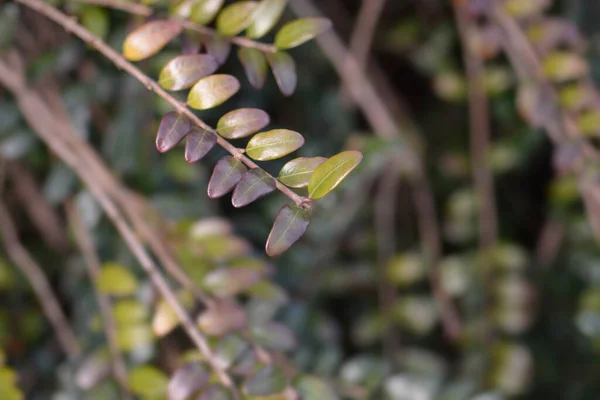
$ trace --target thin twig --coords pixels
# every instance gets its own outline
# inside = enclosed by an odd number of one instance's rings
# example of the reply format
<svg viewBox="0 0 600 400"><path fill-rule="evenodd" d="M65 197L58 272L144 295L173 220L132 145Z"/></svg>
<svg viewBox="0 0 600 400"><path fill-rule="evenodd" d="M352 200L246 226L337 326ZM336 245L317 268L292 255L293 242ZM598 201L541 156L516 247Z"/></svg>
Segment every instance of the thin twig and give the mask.
<svg viewBox="0 0 600 400"><path fill-rule="evenodd" d="M0 231L2 235L3 243L7 253L13 264L20 269L30 283L44 313L53 327L60 345L69 358L74 358L80 355L81 351L79 344L66 316L61 308L58 300L42 269L19 241L15 225L10 216L9 212L2 201L0 199Z"/></svg>
<svg viewBox="0 0 600 400"><path fill-rule="evenodd" d="M146 75L138 68L126 60L117 52L74 20L41 0L14 0L37 11L53 20L69 32L74 34L101 53L116 65L144 84L149 90L154 92L169 103L180 113L188 117L199 127L216 135L218 144L236 158L250 168L260 168L257 164L245 155L243 151L239 149L217 134L215 130L200 119L183 103L179 101L162 88L158 83ZM299 208L310 208L312 204L310 199L300 196L269 174L268 175L275 183L278 190L291 199Z"/></svg>
<svg viewBox="0 0 600 400"><path fill-rule="evenodd" d="M66 208L70 223L75 235L75 239L85 260L84 264L91 283L94 288L95 296L98 303L104 324L103 325L111 357L113 371L113 375L121 387L123 398L129 399L131 396L128 387L126 366L118 347L116 335L116 324L112 309L111 301L108 295L102 293L97 286L98 279L101 272L101 267L99 257L95 250L88 230L82 221L76 206L73 202L69 202Z"/></svg>
<svg viewBox="0 0 600 400"><path fill-rule="evenodd" d="M498 232L497 211L493 177L489 162L490 138L491 134L489 108L485 84L485 72L484 65L481 59L475 52L471 42L473 36L477 33L474 23L470 18L466 9L466 2L454 0L453 5L459 33L462 42L464 63L467 70L470 126L471 165L474 185L478 200L479 214L479 227L480 245L484 248L491 246L497 241Z"/></svg>

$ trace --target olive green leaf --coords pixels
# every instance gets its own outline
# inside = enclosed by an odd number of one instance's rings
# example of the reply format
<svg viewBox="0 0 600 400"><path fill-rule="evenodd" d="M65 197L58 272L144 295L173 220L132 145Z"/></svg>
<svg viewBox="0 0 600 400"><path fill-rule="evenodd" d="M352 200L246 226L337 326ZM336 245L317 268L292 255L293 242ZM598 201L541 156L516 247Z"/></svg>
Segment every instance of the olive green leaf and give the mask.
<svg viewBox="0 0 600 400"><path fill-rule="evenodd" d="M83 26L95 35L103 39L105 39L109 32L110 26L108 11L104 7L90 6L84 6L80 12L80 21Z"/></svg>
<svg viewBox="0 0 600 400"><path fill-rule="evenodd" d="M152 329L155 335L159 337L165 336L178 326L180 322L179 318L173 309L165 300L158 301L152 320ZM188 309L192 307L194 303L193 295L186 291L181 291L177 293L177 299L184 308Z"/></svg>
<svg viewBox="0 0 600 400"><path fill-rule="evenodd" d="M212 36L206 36L204 39L204 45L205 45L207 54L213 56L217 62L221 65L228 59L231 49L231 42L226 38L220 35L216 34Z"/></svg>
<svg viewBox="0 0 600 400"><path fill-rule="evenodd" d="M154 20L141 26L128 35L123 46L123 54L125 58L131 61L139 61L149 57L155 54L182 32L182 27L178 22L165 20Z"/></svg>
<svg viewBox="0 0 600 400"><path fill-rule="evenodd" d="M188 97L188 105L193 108L200 110L206 110L220 105L234 95L240 89L240 83L236 78L230 75L218 74L206 77L197 82L190 91Z"/></svg>
<svg viewBox="0 0 600 400"><path fill-rule="evenodd" d="M191 398L192 395L204 387L209 382L210 374L204 366L199 362L191 362L181 366L175 370L168 384L168 400L185 400Z"/></svg>
<svg viewBox="0 0 600 400"><path fill-rule="evenodd" d="M203 25L205 25L213 21L217 14L224 4L224 0L195 0L195 4L191 7L190 14L189 18L194 22Z"/></svg>
<svg viewBox="0 0 600 400"><path fill-rule="evenodd" d="M215 351L215 361L222 369L229 369L248 352L252 350L250 344L244 339L237 334L230 334L218 341Z"/></svg>
<svg viewBox="0 0 600 400"><path fill-rule="evenodd" d="M269 115L263 110L252 108L242 108L230 112L221 117L217 125L217 132L222 136L228 139L236 139L245 137L255 133L262 129L269 124L270 120Z"/></svg>
<svg viewBox="0 0 600 400"><path fill-rule="evenodd" d="M113 311L116 324L119 326L132 325L136 325L144 322L148 316L148 310L142 303L137 300L128 299L124 299L115 303Z"/></svg>
<svg viewBox="0 0 600 400"><path fill-rule="evenodd" d="M332 25L331 21L325 18L304 18L292 21L283 26L276 35L275 40L276 47L283 50L293 48L313 39L324 32L330 29Z"/></svg>
<svg viewBox="0 0 600 400"><path fill-rule="evenodd" d="M116 263L107 263L102 268L97 281L98 288L101 292L112 295L130 295L134 293L138 286L138 282L135 276L126 268Z"/></svg>
<svg viewBox="0 0 600 400"><path fill-rule="evenodd" d="M310 222L310 216L308 212L294 206L286 205L279 211L266 243L266 251L268 255L274 257L282 254L294 244L306 231Z"/></svg>
<svg viewBox="0 0 600 400"><path fill-rule="evenodd" d="M263 197L272 192L276 189L276 185L274 179L263 170L259 168L254 168L247 172L246 173L235 189L232 196L232 205L237 208L243 207L260 198Z"/></svg>
<svg viewBox="0 0 600 400"><path fill-rule="evenodd" d="M559 83L581 78L589 72L589 65L585 59L580 55L574 52L566 51L554 51L549 53L543 61L543 66L544 74L553 81Z"/></svg>
<svg viewBox="0 0 600 400"><path fill-rule="evenodd" d="M189 55L181 55L168 62L162 70L159 76L159 82L160 86L167 90L177 91L190 88L195 83L199 80L215 72L218 68L218 64L214 57L206 54L191 54Z"/></svg>
<svg viewBox="0 0 600 400"><path fill-rule="evenodd" d="M218 32L225 36L234 36L238 34L248 27L252 22L253 12L258 4L256 1L240 1L227 6L222 10L217 18L216 25Z"/></svg>
<svg viewBox="0 0 600 400"><path fill-rule="evenodd" d="M278 159L291 153L303 146L304 142L303 136L297 132L284 129L276 129L270 131L259 133L252 138L247 145L246 150L247 155L256 160L263 161Z"/></svg>
<svg viewBox="0 0 600 400"><path fill-rule="evenodd" d="M302 188L308 186L309 181L315 169L325 162L328 159L324 157L302 157L290 161L284 165L279 174L277 179L282 183L289 187L296 188Z"/></svg>
<svg viewBox="0 0 600 400"><path fill-rule="evenodd" d="M155 367L148 365L135 367L129 374L128 379L129 388L133 394L145 397L158 398L166 395L168 386L168 377L160 370Z"/></svg>
<svg viewBox="0 0 600 400"><path fill-rule="evenodd" d="M359 165L363 158L362 153L355 151L345 151L332 157L318 167L314 172L310 179L308 187L309 197L313 199L318 199L323 197L336 188L347 176L351 171Z"/></svg>
<svg viewBox="0 0 600 400"><path fill-rule="evenodd" d="M214 147L217 142L217 136L213 133L197 126L195 126L188 132L185 149L185 158L188 163L194 163L200 160Z"/></svg>
<svg viewBox="0 0 600 400"><path fill-rule="evenodd" d="M144 323L140 323L136 324L120 326L117 326L116 335L116 340L118 348L123 351L131 351L151 345L153 341L153 335L149 325Z"/></svg>
<svg viewBox="0 0 600 400"><path fill-rule="evenodd" d="M280 19L285 9L287 0L262 0L256 8L253 15L253 23L248 27L247 32L248 37L255 39L258 39L270 32Z"/></svg>
<svg viewBox="0 0 600 400"><path fill-rule="evenodd" d="M173 111L168 113L162 118L158 131L156 141L156 147L159 152L163 153L168 151L175 147L188 133L190 131L192 124L191 120L186 116Z"/></svg>
<svg viewBox="0 0 600 400"><path fill-rule="evenodd" d="M334 389L330 384L318 377L305 375L301 377L295 385L300 395L303 400L338 400L341 398L336 393Z"/></svg>
<svg viewBox="0 0 600 400"><path fill-rule="evenodd" d="M278 367L272 364L270 364L262 368L253 376L248 379L243 383L242 390L245 395L250 397L253 396L265 396L277 394L283 392L287 386L287 380L282 370Z"/></svg>
<svg viewBox="0 0 600 400"><path fill-rule="evenodd" d="M267 60L264 54L257 49L245 47L241 47L238 51L238 57L244 68L245 72L250 84L255 88L259 89L263 87L265 83L268 69L267 64Z"/></svg>
<svg viewBox="0 0 600 400"><path fill-rule="evenodd" d="M286 96L292 95L296 88L297 82L296 64L291 56L284 52L279 52L275 53L267 54L267 59L270 65L280 91Z"/></svg>
<svg viewBox="0 0 600 400"><path fill-rule="evenodd" d="M214 199L222 196L230 192L239 183L247 169L242 162L230 156L226 156L219 161L215 167L208 185L208 196Z"/></svg>
<svg viewBox="0 0 600 400"><path fill-rule="evenodd" d="M262 323L252 327L250 331L251 336L256 343L270 350L280 352L285 352L293 350L297 345L297 340L290 328L280 323L272 321Z"/></svg>

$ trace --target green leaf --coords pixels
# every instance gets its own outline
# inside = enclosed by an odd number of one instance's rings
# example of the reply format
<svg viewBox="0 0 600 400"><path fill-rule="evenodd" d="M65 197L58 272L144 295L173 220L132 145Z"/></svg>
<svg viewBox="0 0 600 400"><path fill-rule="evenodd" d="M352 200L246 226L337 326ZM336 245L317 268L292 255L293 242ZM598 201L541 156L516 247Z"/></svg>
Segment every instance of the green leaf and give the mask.
<svg viewBox="0 0 600 400"><path fill-rule="evenodd" d="M224 298L231 297L245 291L258 282L259 282L263 275L262 271L252 268L222 268L213 271L206 276L203 283L204 288L216 296Z"/></svg>
<svg viewBox="0 0 600 400"><path fill-rule="evenodd" d="M185 153L185 158L188 163L194 163L200 160L214 147L217 142L217 136L213 133L194 125L188 134L186 142Z"/></svg>
<svg viewBox="0 0 600 400"><path fill-rule="evenodd" d="M123 351L132 351L136 349L149 346L154 339L150 327L146 324L137 324L135 325L126 325L117 327L116 336L117 347Z"/></svg>
<svg viewBox="0 0 600 400"><path fill-rule="evenodd" d="M175 312L165 300L161 300L158 304L152 320L152 329L155 335L159 337L165 336L178 326L180 322L179 318ZM182 291L177 294L177 299L186 310L192 307L194 302L193 296L188 291Z"/></svg>
<svg viewBox="0 0 600 400"><path fill-rule="evenodd" d="M235 189L232 196L232 205L237 208L243 207L262 197L263 197L272 192L276 189L276 185L274 179L267 174L266 172L259 168L254 168L247 172Z"/></svg>
<svg viewBox="0 0 600 400"><path fill-rule="evenodd" d="M262 0L256 8L254 12L252 24L247 28L247 36L253 39L258 39L269 33L281 18L286 6L287 0Z"/></svg>
<svg viewBox="0 0 600 400"><path fill-rule="evenodd" d="M128 378L129 389L135 394L140 396L156 398L161 397L166 395L168 386L168 377L160 370L155 367L147 365L137 367L130 372Z"/></svg>
<svg viewBox="0 0 600 400"><path fill-rule="evenodd" d="M264 367L253 376L245 381L242 387L243 393L247 396L266 396L281 393L287 388L287 380L282 370L273 364L271 364Z"/></svg>
<svg viewBox="0 0 600 400"><path fill-rule="evenodd" d="M301 398L304 400L338 400L340 399L331 385L320 378L306 375L300 378L296 386Z"/></svg>
<svg viewBox="0 0 600 400"><path fill-rule="evenodd" d="M133 325L139 324L145 321L148 316L148 310L142 303L136 300L124 299L116 302L113 311L116 324L120 326Z"/></svg>
<svg viewBox="0 0 600 400"><path fill-rule="evenodd" d="M286 326L277 322L270 321L265 323L254 326L251 329L251 334L254 341L265 348L271 350L279 352L285 352L293 350L297 345L297 341L293 332Z"/></svg>
<svg viewBox="0 0 600 400"><path fill-rule="evenodd" d="M314 172L309 182L308 189L310 198L314 199L318 199L323 197L340 185L350 172L359 165L363 157L361 153L357 151L345 151L332 157L318 167Z"/></svg>
<svg viewBox="0 0 600 400"><path fill-rule="evenodd" d="M225 389L217 385L211 385L208 389L204 390L196 400L232 400L228 393Z"/></svg>
<svg viewBox="0 0 600 400"><path fill-rule="evenodd" d="M202 331L211 336L223 336L232 332L237 331L246 327L247 319L244 309L238 305L234 301L226 300L221 300L200 314L197 321L197 324Z"/></svg>
<svg viewBox="0 0 600 400"><path fill-rule="evenodd" d="M209 381L210 374L202 364L198 362L191 363L187 363L180 367L174 372L168 385L168 400L185 400L192 397L191 396L204 387Z"/></svg>
<svg viewBox="0 0 600 400"><path fill-rule="evenodd" d="M158 131L156 141L156 147L159 152L163 153L168 151L175 147L188 133L192 126L191 120L186 116L173 111L168 113L162 118Z"/></svg>
<svg viewBox="0 0 600 400"><path fill-rule="evenodd" d="M565 82L571 80L579 79L586 75L589 71L589 65L585 59L580 55L574 52L568 51L554 51L549 53L543 61L543 66L544 74L553 81L559 83Z"/></svg>
<svg viewBox="0 0 600 400"><path fill-rule="evenodd" d="M267 59L263 53L257 49L245 47L241 47L238 51L238 57L244 68L245 72L250 84L255 88L259 89L263 87L265 83L267 74Z"/></svg>
<svg viewBox="0 0 600 400"><path fill-rule="evenodd" d="M316 168L325 162L328 159L324 157L302 157L290 161L282 168L278 176L279 181L289 187L296 188L302 188L308 186L309 180Z"/></svg>
<svg viewBox="0 0 600 400"><path fill-rule="evenodd" d="M247 169L242 162L231 156L226 156L219 161L215 167L208 185L208 196L214 199L222 196L230 192L239 183Z"/></svg>
<svg viewBox="0 0 600 400"><path fill-rule="evenodd" d="M216 25L218 32L225 36L234 36L238 34L248 27L252 22L253 12L258 4L256 1L240 1L227 6L223 9L217 18Z"/></svg>
<svg viewBox="0 0 600 400"><path fill-rule="evenodd" d="M265 161L277 159L285 156L295 151L304 145L304 137L297 132L284 129L276 129L270 131L259 133L252 138L247 145L246 152L248 156L256 160Z"/></svg>
<svg viewBox="0 0 600 400"><path fill-rule="evenodd" d="M110 25L108 13L106 9L101 7L93 6L86 6L81 9L80 16L81 24L87 29L94 34L104 40L109 32L109 25Z"/></svg>
<svg viewBox="0 0 600 400"><path fill-rule="evenodd" d="M208 24L213 21L217 14L224 4L224 0L197 0L196 3L192 6L190 14L190 19L194 22L199 24L204 25Z"/></svg>
<svg viewBox="0 0 600 400"><path fill-rule="evenodd" d="M296 65L293 59L288 53L282 52L273 53L267 54L267 59L270 65L280 91L286 96L291 96L295 91L297 83Z"/></svg>
<svg viewBox="0 0 600 400"><path fill-rule="evenodd" d="M206 48L206 52L210 55L213 56L218 63L221 64L225 63L230 53L231 49L231 42L226 38L220 35L216 34L211 37L207 35L204 40L204 44Z"/></svg>
<svg viewBox="0 0 600 400"><path fill-rule="evenodd" d="M138 286L137 279L129 270L118 264L114 263L108 263L103 266L97 281L98 288L101 292L112 295L124 296L133 294L136 290Z"/></svg>
<svg viewBox="0 0 600 400"><path fill-rule="evenodd" d="M285 205L279 212L276 218L266 243L266 251L268 255L274 257L282 254L292 246L306 231L310 222L310 216L308 212L294 206Z"/></svg>
<svg viewBox="0 0 600 400"><path fill-rule="evenodd" d="M192 54L188 55L181 55L168 62L162 70L159 76L159 82L160 86L167 90L176 91L190 88L199 80L213 73L217 70L219 65L213 56L205 54Z"/></svg>
<svg viewBox="0 0 600 400"><path fill-rule="evenodd" d="M188 105L193 108L200 110L206 110L217 106L223 103L234 95L240 89L240 83L236 78L230 75L218 74L206 77L197 82L190 91L188 98Z"/></svg>
<svg viewBox="0 0 600 400"><path fill-rule="evenodd" d="M259 131L269 124L270 120L269 115L263 110L252 108L242 108L230 112L221 117L216 128L218 133L225 138L230 139L236 139L246 137Z"/></svg>
<svg viewBox="0 0 600 400"><path fill-rule="evenodd" d="M251 349L251 345L237 334L231 334L219 340L215 350L215 361L222 369L229 369L246 353Z"/></svg>
<svg viewBox="0 0 600 400"><path fill-rule="evenodd" d="M182 32L182 27L178 22L165 20L154 20L141 26L128 35L123 46L123 54L125 58L131 61L139 61L147 58L157 53L172 40Z"/></svg>
<svg viewBox="0 0 600 400"><path fill-rule="evenodd" d="M330 20L325 18L304 18L292 21L283 26L276 35L275 40L275 46L282 50L293 48L313 39L324 32L330 29L332 25Z"/></svg>

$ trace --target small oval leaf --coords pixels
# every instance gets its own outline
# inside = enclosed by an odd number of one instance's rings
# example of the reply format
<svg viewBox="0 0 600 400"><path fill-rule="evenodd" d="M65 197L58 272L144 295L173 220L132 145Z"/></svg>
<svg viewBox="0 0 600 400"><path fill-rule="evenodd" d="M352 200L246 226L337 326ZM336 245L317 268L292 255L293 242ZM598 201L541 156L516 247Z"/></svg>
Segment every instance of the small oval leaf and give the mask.
<svg viewBox="0 0 600 400"><path fill-rule="evenodd" d="M213 133L194 125L187 136L185 151L185 158L188 163L194 163L200 160L214 147L217 142L217 136Z"/></svg>
<svg viewBox="0 0 600 400"><path fill-rule="evenodd" d="M229 56L231 49L231 42L226 38L220 35L216 34L212 36L206 36L204 39L204 44L206 48L206 52L215 58L217 62L221 65L226 61Z"/></svg>
<svg viewBox="0 0 600 400"><path fill-rule="evenodd" d="M219 161L215 167L208 185L208 196L213 199L223 196L232 190L239 183L247 169L242 162L231 156L226 156Z"/></svg>
<svg viewBox="0 0 600 400"><path fill-rule="evenodd" d="M195 400L232 400L228 393L226 389L220 386L216 385L211 385L208 389L204 390Z"/></svg>
<svg viewBox="0 0 600 400"><path fill-rule="evenodd" d="M185 400L204 387L208 382L210 375L208 371L198 362L185 364L177 369L174 373L168 385L168 400Z"/></svg>
<svg viewBox="0 0 600 400"><path fill-rule="evenodd" d="M167 90L177 91L190 88L199 80L213 73L217 70L219 65L213 56L205 54L191 54L189 55L182 55L175 58L168 62L162 70L159 76L159 82L160 86Z"/></svg>
<svg viewBox="0 0 600 400"><path fill-rule="evenodd" d="M253 87L259 89L263 87L265 83L267 74L267 60L264 54L257 49L245 47L241 47L238 51L238 57L243 66L249 82Z"/></svg>
<svg viewBox="0 0 600 400"><path fill-rule="evenodd" d="M235 189L232 196L232 205L237 208L243 207L262 197L263 197L272 192L276 189L275 181L266 172L259 168L254 168L247 172Z"/></svg>
<svg viewBox="0 0 600 400"><path fill-rule="evenodd" d="M287 380L282 369L272 364L271 364L264 367L253 376L245 381L242 387L243 392L247 397L258 396L267 396L277 394L283 392L287 386Z"/></svg>
<svg viewBox="0 0 600 400"><path fill-rule="evenodd" d="M328 159L324 157L302 157L290 161L282 168L278 176L278 180L286 186L294 188L300 188L307 187L310 179L315 169L325 162Z"/></svg>
<svg viewBox="0 0 600 400"><path fill-rule="evenodd" d="M129 34L125 40L123 47L123 54L125 58L131 61L139 61L149 57L155 54L182 32L182 28L179 22L163 20L155 20L142 25Z"/></svg>
<svg viewBox="0 0 600 400"><path fill-rule="evenodd" d="M292 21L283 26L276 35L275 40L276 47L283 50L293 48L313 39L331 28L332 24L330 20L325 18L305 18Z"/></svg>
<svg viewBox="0 0 600 400"><path fill-rule="evenodd" d="M361 153L357 151L345 151L332 157L318 167L314 172L309 182L308 189L310 198L314 199L318 199L323 197L336 188L346 177L351 171L359 165L363 157Z"/></svg>
<svg viewBox="0 0 600 400"><path fill-rule="evenodd" d="M168 379L166 375L156 367L146 365L137 367L130 372L128 378L128 386L132 393L144 397L158 398L165 395L167 391Z"/></svg>
<svg viewBox="0 0 600 400"><path fill-rule="evenodd" d="M264 273L256 268L247 268L234 267L230 268L223 268L214 270L207 275L203 281L203 285L206 290L218 297L225 298L234 296L248 289L258 282L262 277Z"/></svg>
<svg viewBox="0 0 600 400"><path fill-rule="evenodd" d="M251 328L251 336L256 343L269 350L280 352L285 352L293 350L297 345L297 340L292 330L286 326L280 323L272 321L270 321L263 324L259 324Z"/></svg>
<svg viewBox="0 0 600 400"><path fill-rule="evenodd" d="M216 25L218 32L225 36L234 36L238 34L248 27L252 22L253 11L254 11L258 3L255 1L240 1L227 6L223 9L217 18Z"/></svg>
<svg viewBox="0 0 600 400"><path fill-rule="evenodd" d="M242 108L230 112L221 117L217 125L217 132L226 139L236 139L246 137L259 131L269 124L270 120L269 115L263 110L252 108Z"/></svg>
<svg viewBox="0 0 600 400"><path fill-rule="evenodd" d="M297 383L296 387L300 395L303 400L338 400L340 399L334 389L330 384L318 377L312 376L303 376Z"/></svg>
<svg viewBox="0 0 600 400"><path fill-rule="evenodd" d="M252 24L247 28L247 36L253 39L258 39L270 32L280 19L285 9L287 0L262 0L256 8L254 12Z"/></svg>
<svg viewBox="0 0 600 400"><path fill-rule="evenodd" d="M166 114L161 121L158 131L156 141L156 147L159 152L163 153L168 151L175 147L187 134L190 130L192 126L191 120L186 116L173 111Z"/></svg>
<svg viewBox="0 0 600 400"><path fill-rule="evenodd" d="M270 65L280 91L286 96L292 95L296 88L297 82L296 64L292 57L288 54L284 52L278 52L276 53L268 54L267 59Z"/></svg>
<svg viewBox="0 0 600 400"><path fill-rule="evenodd" d="M99 291L107 294L120 296L133 294L136 290L138 286L138 282L135 276L126 268L116 263L107 263L102 268L97 283Z"/></svg>
<svg viewBox="0 0 600 400"><path fill-rule="evenodd" d="M193 6L191 7L190 18L193 22L203 25L205 25L213 21L217 14L224 4L224 0L197 0Z"/></svg>
<svg viewBox="0 0 600 400"><path fill-rule="evenodd" d="M246 148L247 155L256 160L263 161L278 159L291 153L303 146L304 142L303 136L297 132L284 129L276 129L269 131L260 133L254 136L249 142Z"/></svg>
<svg viewBox="0 0 600 400"><path fill-rule="evenodd" d="M240 83L236 78L230 75L219 74L206 77L197 82L190 91L188 98L188 105L193 108L200 110L206 110L217 106L223 103L234 95L240 89Z"/></svg>
<svg viewBox="0 0 600 400"><path fill-rule="evenodd" d="M266 243L266 251L268 255L274 257L282 254L294 244L307 230L310 220L310 216L308 212L294 206L285 205L279 212L276 218Z"/></svg>
<svg viewBox="0 0 600 400"><path fill-rule="evenodd" d="M202 331L208 335L215 336L223 336L229 333L240 330L246 327L247 321L246 313L243 308L233 301L229 300L221 300L201 313L197 320L197 324Z"/></svg>

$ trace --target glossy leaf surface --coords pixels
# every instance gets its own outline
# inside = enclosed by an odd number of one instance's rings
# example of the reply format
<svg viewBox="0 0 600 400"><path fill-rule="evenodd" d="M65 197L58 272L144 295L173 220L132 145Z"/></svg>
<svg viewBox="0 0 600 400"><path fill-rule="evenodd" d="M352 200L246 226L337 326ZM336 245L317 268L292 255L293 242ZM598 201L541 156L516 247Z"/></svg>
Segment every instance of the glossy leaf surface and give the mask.
<svg viewBox="0 0 600 400"><path fill-rule="evenodd" d="M310 222L310 216L307 211L298 208L294 206L285 205L279 212L275 220L266 244L266 253L272 257L280 255L292 246L295 242L299 240L306 231Z"/></svg>
<svg viewBox="0 0 600 400"><path fill-rule="evenodd" d="M238 51L238 57L243 66L249 82L253 87L259 89L263 87L265 83L268 69L267 59L263 53L257 49L242 47Z"/></svg>
<svg viewBox="0 0 600 400"><path fill-rule="evenodd" d="M302 157L290 161L284 165L278 176L279 181L289 187L298 188L302 188L308 186L309 181L315 169L325 162L328 159L324 157Z"/></svg>
<svg viewBox="0 0 600 400"><path fill-rule="evenodd" d="M187 136L185 150L185 158L188 163L194 163L200 160L214 147L217 142L217 136L213 133L194 125Z"/></svg>
<svg viewBox="0 0 600 400"><path fill-rule="evenodd" d="M182 32L182 28L180 24L174 21L156 20L147 23L141 26L129 34L126 39L123 46L123 54L125 58L131 61L139 61L149 57L155 54Z"/></svg>
<svg viewBox="0 0 600 400"><path fill-rule="evenodd" d="M248 27L252 22L253 11L254 11L258 3L254 1L240 1L227 6L223 9L217 18L216 26L219 33L225 36L234 36L238 34Z"/></svg>
<svg viewBox="0 0 600 400"><path fill-rule="evenodd" d="M225 138L230 139L236 139L246 137L255 133L262 129L269 124L270 120L269 115L263 110L252 108L242 108L230 112L221 117L216 128L218 133Z"/></svg>
<svg viewBox="0 0 600 400"><path fill-rule="evenodd" d="M248 27L247 32L248 37L255 39L259 39L271 31L279 21L285 9L287 0L262 0L256 8L254 12L252 24Z"/></svg>
<svg viewBox="0 0 600 400"><path fill-rule="evenodd" d="M263 197L272 192L276 189L275 181L264 171L258 168L254 168L245 173L242 179L235 189L232 196L232 205L237 208L243 207L262 197Z"/></svg>
<svg viewBox="0 0 600 400"><path fill-rule="evenodd" d="M283 50L293 48L313 39L324 32L330 29L332 25L331 21L325 18L303 18L288 23L279 30L275 38L275 44L278 48Z"/></svg>
<svg viewBox="0 0 600 400"><path fill-rule="evenodd" d="M215 72L218 68L218 64L214 57L206 54L191 54L189 55L182 55L175 58L168 62L162 70L159 76L159 82L160 86L167 90L177 91L192 87L197 81Z"/></svg>
<svg viewBox="0 0 600 400"><path fill-rule="evenodd" d="M192 127L192 123L188 117L174 111L167 113L162 119L158 131L156 141L156 147L159 152L163 153L168 151L175 147L188 133Z"/></svg>
<svg viewBox="0 0 600 400"><path fill-rule="evenodd" d="M284 129L277 129L260 133L254 136L249 142L246 148L246 152L248 156L256 160L263 161L278 159L291 153L303 146L304 142L303 136L297 132Z"/></svg>
<svg viewBox="0 0 600 400"><path fill-rule="evenodd" d="M223 103L233 96L240 89L240 83L236 78L230 75L220 74L208 76L202 79L195 84L191 90L188 97L188 105L193 108L200 110L206 110L217 106Z"/></svg>
<svg viewBox="0 0 600 400"><path fill-rule="evenodd" d="M233 190L235 186L239 183L247 169L242 162L231 156L226 156L219 161L215 167L208 185L208 196L211 198L217 198L222 196Z"/></svg>
<svg viewBox="0 0 600 400"><path fill-rule="evenodd" d="M309 182L308 189L310 198L315 199L322 198L337 187L348 175L351 171L359 165L363 157L361 153L357 151L345 151L332 157L318 167L314 172Z"/></svg>
<svg viewBox="0 0 600 400"><path fill-rule="evenodd" d="M198 0L191 8L190 15L190 19L198 24L205 25L213 21L217 14L224 4L224 0Z"/></svg>
<svg viewBox="0 0 600 400"><path fill-rule="evenodd" d="M284 52L276 52L278 53L268 54L267 58L272 70L278 86L280 90L285 96L289 96L293 94L297 85L297 75L295 62L291 56Z"/></svg>

